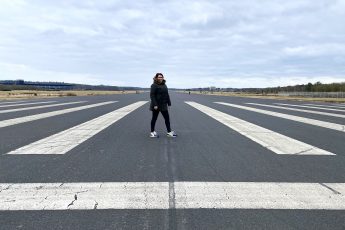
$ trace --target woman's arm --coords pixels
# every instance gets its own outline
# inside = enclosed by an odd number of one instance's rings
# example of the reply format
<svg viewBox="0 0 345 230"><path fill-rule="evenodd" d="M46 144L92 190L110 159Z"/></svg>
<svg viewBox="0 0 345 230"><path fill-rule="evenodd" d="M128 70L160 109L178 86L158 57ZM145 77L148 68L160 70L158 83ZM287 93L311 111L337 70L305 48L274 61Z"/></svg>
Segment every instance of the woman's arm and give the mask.
<svg viewBox="0 0 345 230"><path fill-rule="evenodd" d="M151 87L150 94L150 96L152 103L153 108L154 106L158 106L156 98L156 88L154 84L152 84Z"/></svg>
<svg viewBox="0 0 345 230"><path fill-rule="evenodd" d="M171 106L171 102L169 92L168 95L168 106Z"/></svg>

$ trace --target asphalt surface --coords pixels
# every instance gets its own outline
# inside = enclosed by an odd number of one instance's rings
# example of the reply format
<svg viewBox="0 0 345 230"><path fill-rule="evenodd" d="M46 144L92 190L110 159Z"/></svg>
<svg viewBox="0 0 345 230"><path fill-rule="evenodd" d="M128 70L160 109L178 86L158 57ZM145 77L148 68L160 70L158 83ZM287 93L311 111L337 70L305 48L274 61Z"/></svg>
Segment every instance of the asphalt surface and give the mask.
<svg viewBox="0 0 345 230"><path fill-rule="evenodd" d="M60 103L78 101L88 101L84 103L0 114L0 122L4 120L106 101L119 101L115 103L6 127L0 128L0 183L57 183L80 182L172 182L176 181L239 182L345 183L345 133L320 127L213 103L225 102L330 122L345 125L345 119L342 118L250 105L244 103L259 103L263 104L284 103L297 105L306 103L288 101L199 95L170 92L172 103L170 110L171 126L178 133L178 138L167 138L163 117L159 116L155 130L162 135L158 139L149 138L151 114L148 103L118 121L63 155L7 155L11 151L100 116L104 114L138 101L149 101L149 93L122 95L58 98L27 101L56 101ZM118 210L78 210L0 211L0 229L345 229L345 210L229 209L210 209ZM291 155L280 155L276 154L185 103L185 101L193 101L252 123L336 154L335 156ZM0 110L30 107L35 105L0 107ZM331 111L302 108L308 110L335 113L345 115L345 111ZM312 103L322 105L327 103Z"/></svg>

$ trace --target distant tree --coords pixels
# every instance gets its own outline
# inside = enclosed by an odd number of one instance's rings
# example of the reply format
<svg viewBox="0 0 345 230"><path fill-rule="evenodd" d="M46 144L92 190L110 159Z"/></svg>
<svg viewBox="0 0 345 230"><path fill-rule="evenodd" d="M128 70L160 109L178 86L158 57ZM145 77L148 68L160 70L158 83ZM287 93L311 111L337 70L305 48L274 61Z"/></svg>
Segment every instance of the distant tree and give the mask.
<svg viewBox="0 0 345 230"><path fill-rule="evenodd" d="M306 90L307 92L311 92L312 90L313 84L309 82L306 86Z"/></svg>

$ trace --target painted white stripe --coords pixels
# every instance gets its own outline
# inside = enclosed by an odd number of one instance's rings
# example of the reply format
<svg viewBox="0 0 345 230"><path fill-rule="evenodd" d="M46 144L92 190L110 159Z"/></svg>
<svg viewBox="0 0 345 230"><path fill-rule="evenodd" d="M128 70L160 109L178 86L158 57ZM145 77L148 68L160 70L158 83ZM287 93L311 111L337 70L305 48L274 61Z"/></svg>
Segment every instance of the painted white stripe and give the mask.
<svg viewBox="0 0 345 230"><path fill-rule="evenodd" d="M173 182L174 196L169 195L169 182L93 182L89 183L44 183L0 184L0 211L15 210L66 210L70 209L77 210L108 209L170 209L169 204L174 202L174 208L179 209L269 209L341 210L345 210L345 183L296 183L274 182Z"/></svg>
<svg viewBox="0 0 345 230"><path fill-rule="evenodd" d="M57 102L55 101L46 101L42 102L38 102L26 103L16 104L4 105L0 105L1 108L6 107L12 107L26 105L42 104L53 103Z"/></svg>
<svg viewBox="0 0 345 230"><path fill-rule="evenodd" d="M77 107L60 110L44 113L33 115L22 117L11 119L0 121L0 128L18 124L32 121L41 119L55 116L59 115L73 112L82 110L96 107L113 103L117 102L115 101L108 101L110 102L105 102L88 105Z"/></svg>
<svg viewBox="0 0 345 230"><path fill-rule="evenodd" d="M313 106L297 105L290 104L278 103L274 103L274 104L286 106L297 107L306 108L317 109L321 110L336 111L345 112L345 111L340 109L326 108L317 107Z"/></svg>
<svg viewBox="0 0 345 230"><path fill-rule="evenodd" d="M255 112L272 116L286 119L303 123L313 125L338 131L345 132L345 125L321 121L319 120L302 117L291 115L276 112L259 109L254 108L245 106L222 102L215 102L215 103L246 110Z"/></svg>
<svg viewBox="0 0 345 230"><path fill-rule="evenodd" d="M176 208L198 208L237 209L336 209L341 210L345 209L345 183L332 184L330 183L325 184L311 183L277 183L255 182L175 182L174 188L175 190Z"/></svg>
<svg viewBox="0 0 345 230"><path fill-rule="evenodd" d="M345 106L337 105L339 106L326 105L312 104L304 104L302 105L311 106L321 107L336 108L340 108L345 109Z"/></svg>
<svg viewBox="0 0 345 230"><path fill-rule="evenodd" d="M165 209L169 209L169 183L160 182L121 182L115 183L109 182L107 183L69 183L23 184L0 184L1 191L0 202L0 210L55 210L78 209Z"/></svg>
<svg viewBox="0 0 345 230"><path fill-rule="evenodd" d="M255 105L264 107L275 108L286 110L302 112L314 114L329 116L336 117L345 118L345 115L339 114L329 113L317 111L307 110L294 108L290 108L281 106L277 106L264 104L254 103L245 103L251 105Z"/></svg>
<svg viewBox="0 0 345 230"><path fill-rule="evenodd" d="M188 104L225 125L257 143L270 150L278 154L308 155L334 155L336 154L327 151L294 139L275 132L271 130L262 127L240 119L230 115L211 108L200 104L195 102L185 102Z"/></svg>
<svg viewBox="0 0 345 230"><path fill-rule="evenodd" d="M5 110L0 110L0 113L6 113L22 111L29 110L45 108L60 106L65 105L71 105L73 104L84 103L88 101L77 101L75 102L61 103L49 105L37 106L21 108Z"/></svg>
<svg viewBox="0 0 345 230"><path fill-rule="evenodd" d="M13 151L12 151L7 154L64 154L98 133L122 118L132 112L146 103L148 101L139 101L106 114L58 133L25 146Z"/></svg>

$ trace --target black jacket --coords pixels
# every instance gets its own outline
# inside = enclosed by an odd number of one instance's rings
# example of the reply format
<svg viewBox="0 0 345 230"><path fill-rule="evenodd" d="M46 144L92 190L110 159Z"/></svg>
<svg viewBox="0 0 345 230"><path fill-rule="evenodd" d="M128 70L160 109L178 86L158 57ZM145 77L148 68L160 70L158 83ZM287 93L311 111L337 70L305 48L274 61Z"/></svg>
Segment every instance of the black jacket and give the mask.
<svg viewBox="0 0 345 230"><path fill-rule="evenodd" d="M154 107L154 106L158 106L158 110L161 111L166 111L168 110L168 106L171 106L170 95L169 97L168 89L165 83L166 82L164 79L160 85L156 80L151 86L150 95L151 100L150 109L152 112Z"/></svg>

